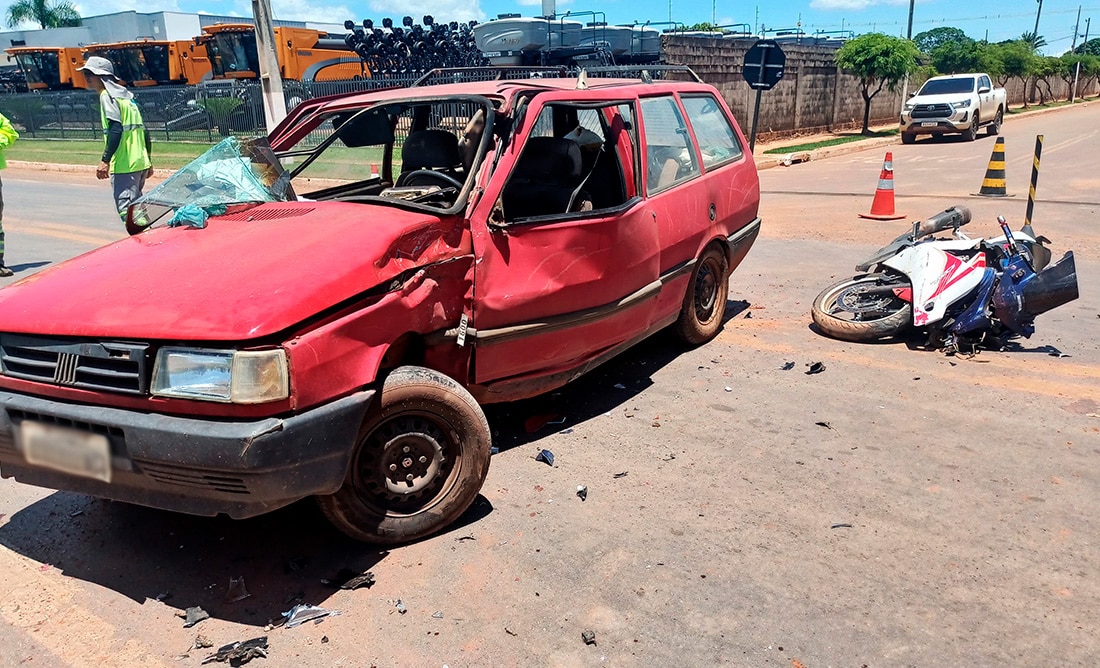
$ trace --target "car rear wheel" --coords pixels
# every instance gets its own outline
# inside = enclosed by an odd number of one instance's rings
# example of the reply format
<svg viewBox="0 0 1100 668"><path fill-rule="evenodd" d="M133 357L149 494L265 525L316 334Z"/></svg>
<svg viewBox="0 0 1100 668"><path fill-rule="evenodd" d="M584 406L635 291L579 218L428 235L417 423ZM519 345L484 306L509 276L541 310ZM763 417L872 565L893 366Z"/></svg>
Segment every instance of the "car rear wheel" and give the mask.
<svg viewBox="0 0 1100 668"><path fill-rule="evenodd" d="M963 134L965 141L975 141L977 137L980 124L980 119L977 113L975 113L972 124L970 126Z"/></svg>
<svg viewBox="0 0 1100 668"><path fill-rule="evenodd" d="M999 134L1003 120L1004 113L1002 108L998 108L993 122L987 126L987 134L990 136L994 136Z"/></svg>
<svg viewBox="0 0 1100 668"><path fill-rule="evenodd" d="M719 246L713 245L707 248L696 262L674 330L678 338L691 345L699 345L708 341L716 336L720 328L724 317L729 287L729 268L725 252Z"/></svg>
<svg viewBox="0 0 1100 668"><path fill-rule="evenodd" d="M406 365L395 370L385 379L380 397L360 431L343 486L334 494L317 498L321 509L332 524L352 538L370 543L391 545L420 539L446 528L472 505L488 473L491 435L484 413L470 394L454 380L430 369Z"/></svg>

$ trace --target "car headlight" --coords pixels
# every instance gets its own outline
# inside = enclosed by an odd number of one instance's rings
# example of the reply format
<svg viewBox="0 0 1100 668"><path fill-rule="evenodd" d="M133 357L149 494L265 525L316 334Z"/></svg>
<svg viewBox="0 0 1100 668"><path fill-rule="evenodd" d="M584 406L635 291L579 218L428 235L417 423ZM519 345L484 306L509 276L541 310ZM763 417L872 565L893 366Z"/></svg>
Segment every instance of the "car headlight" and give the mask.
<svg viewBox="0 0 1100 668"><path fill-rule="evenodd" d="M971 104L971 100L967 99L962 101L956 102L952 102L951 105L954 109L959 109L968 108Z"/></svg>
<svg viewBox="0 0 1100 668"><path fill-rule="evenodd" d="M167 347L158 351L153 372L152 395L159 396L244 404L256 404L286 399L289 395L289 375L285 352L281 349L257 351L214 350Z"/></svg>
<svg viewBox="0 0 1100 668"><path fill-rule="evenodd" d="M908 112L913 110L916 105L914 103L910 102L906 102L904 105L903 109Z"/></svg>

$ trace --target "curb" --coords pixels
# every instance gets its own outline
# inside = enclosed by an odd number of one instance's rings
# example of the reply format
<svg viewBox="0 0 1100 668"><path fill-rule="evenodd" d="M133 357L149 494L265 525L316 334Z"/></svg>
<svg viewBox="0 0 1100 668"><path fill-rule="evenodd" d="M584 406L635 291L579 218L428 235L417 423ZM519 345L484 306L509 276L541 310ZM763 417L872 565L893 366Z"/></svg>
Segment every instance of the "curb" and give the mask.
<svg viewBox="0 0 1100 668"><path fill-rule="evenodd" d="M12 168L46 172L77 173L85 173L94 175L96 171L96 166L92 165L83 165L60 163L49 163L14 160L8 160L7 165ZM153 178L166 178L177 171L172 169L154 168Z"/></svg>

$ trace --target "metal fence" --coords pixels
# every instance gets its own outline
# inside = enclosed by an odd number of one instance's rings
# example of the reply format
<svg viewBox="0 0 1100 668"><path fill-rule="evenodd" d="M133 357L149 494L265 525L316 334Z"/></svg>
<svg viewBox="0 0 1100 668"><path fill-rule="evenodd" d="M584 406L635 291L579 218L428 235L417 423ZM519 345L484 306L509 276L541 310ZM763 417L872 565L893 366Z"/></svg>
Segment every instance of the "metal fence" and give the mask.
<svg viewBox="0 0 1100 668"><path fill-rule="evenodd" d="M214 80L191 86L156 86L131 89L142 112L147 130L155 140L213 142L230 135L252 136L264 132L265 124L261 87L257 81ZM96 92L82 89L66 91L25 93L0 95L0 109L25 137L47 139L98 139L104 136ZM497 68L488 67L469 70L435 70L426 74L417 72L346 81L283 82L288 110L307 99L336 94L399 87L421 86L462 81L525 78L547 78L576 75L577 70L560 67L525 68L521 67ZM591 77L659 78L676 75L684 68L667 68L660 66L630 66L611 68L592 68Z"/></svg>

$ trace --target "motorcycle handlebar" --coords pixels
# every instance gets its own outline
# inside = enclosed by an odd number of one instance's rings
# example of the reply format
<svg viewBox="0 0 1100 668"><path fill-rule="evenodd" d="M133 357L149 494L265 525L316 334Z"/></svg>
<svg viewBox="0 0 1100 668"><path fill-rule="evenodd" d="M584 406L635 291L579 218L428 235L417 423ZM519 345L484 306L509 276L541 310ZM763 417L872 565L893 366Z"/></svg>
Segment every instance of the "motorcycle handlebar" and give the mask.
<svg viewBox="0 0 1100 668"><path fill-rule="evenodd" d="M957 229L971 221L971 212L966 206L956 206L945 210L918 223L914 236L914 240L927 236L946 229Z"/></svg>

